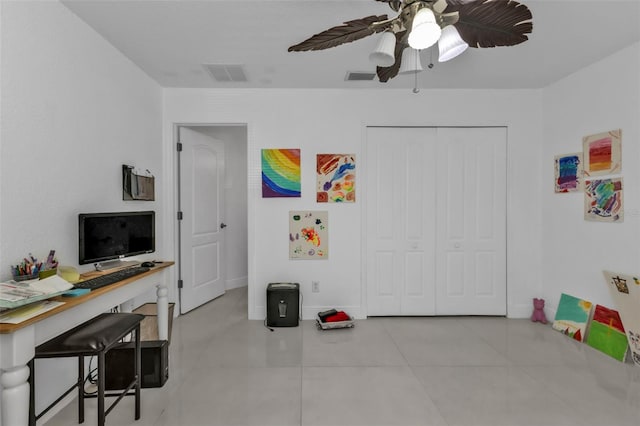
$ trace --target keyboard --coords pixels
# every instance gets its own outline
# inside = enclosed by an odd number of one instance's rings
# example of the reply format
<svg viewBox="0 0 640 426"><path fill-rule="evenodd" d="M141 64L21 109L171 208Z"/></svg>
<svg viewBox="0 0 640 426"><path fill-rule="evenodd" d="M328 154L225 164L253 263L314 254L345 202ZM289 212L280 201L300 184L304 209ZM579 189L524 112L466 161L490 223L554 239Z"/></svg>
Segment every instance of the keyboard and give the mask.
<svg viewBox="0 0 640 426"><path fill-rule="evenodd" d="M83 281L74 284L74 288L87 289L91 290L101 288L140 274L149 271L149 267L138 266L120 270Z"/></svg>

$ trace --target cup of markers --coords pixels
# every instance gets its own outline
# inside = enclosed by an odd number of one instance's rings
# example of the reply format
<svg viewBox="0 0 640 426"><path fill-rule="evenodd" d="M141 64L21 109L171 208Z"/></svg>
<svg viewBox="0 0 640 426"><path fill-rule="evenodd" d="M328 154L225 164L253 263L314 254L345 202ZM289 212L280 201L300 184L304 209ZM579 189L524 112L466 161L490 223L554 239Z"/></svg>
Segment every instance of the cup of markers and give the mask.
<svg viewBox="0 0 640 426"><path fill-rule="evenodd" d="M11 266L13 279L16 282L48 277L55 274L58 263L55 257L55 250L50 250L48 258L45 262L39 261L29 253L28 257L23 258L23 260L19 265Z"/></svg>

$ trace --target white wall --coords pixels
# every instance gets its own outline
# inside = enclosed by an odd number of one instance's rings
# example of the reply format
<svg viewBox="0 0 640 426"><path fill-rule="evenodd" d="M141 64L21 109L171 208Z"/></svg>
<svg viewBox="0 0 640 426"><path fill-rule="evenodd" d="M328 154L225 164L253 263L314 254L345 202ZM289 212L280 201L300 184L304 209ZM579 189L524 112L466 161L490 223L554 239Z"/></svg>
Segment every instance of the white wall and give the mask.
<svg viewBox="0 0 640 426"><path fill-rule="evenodd" d="M303 315L310 319L320 310L329 307L343 308L359 318L366 316L366 297L362 245L363 189L358 190L358 202L354 204L316 204L315 199L315 154L330 152L356 153L357 158L362 158L365 130L368 125L464 126L508 126L509 149L508 190L508 312L511 317L529 316L531 312L531 298L539 295L540 237L540 221L539 193L541 173L541 99L539 91L439 91L423 91L413 95L409 80L406 90L217 90L165 89L164 104L165 150L172 151L174 123L248 123L248 160L249 318L262 319L265 313L265 287L270 282L283 281L300 282L304 298ZM261 148L298 148L302 148L302 197L298 199L261 199L260 154ZM288 256L288 210L329 210L330 254L327 261L289 261ZM364 182L366 161L358 161L358 182ZM321 281L321 293L310 293L311 280ZM174 178L166 174L167 182Z"/></svg>
<svg viewBox="0 0 640 426"><path fill-rule="evenodd" d="M9 265L17 263L29 252L44 258L50 249L55 249L60 263L78 267L77 215L81 212L136 210L157 210L158 230L163 229L162 190L162 91L158 85L66 8L57 2L3 2L1 18L2 59L1 70L0 192L2 196L0 215L0 280L11 278ZM158 176L155 202L122 201L121 165L125 163L148 169ZM54 399L74 380L75 365L72 360L52 373L45 362L38 362L38 408ZM158 231L158 252L153 256L163 258L164 235ZM53 387L62 384L60 393ZM90 264L80 270L91 269Z"/></svg>
<svg viewBox="0 0 640 426"><path fill-rule="evenodd" d="M604 269L631 274L640 274L640 165L640 47L637 43L543 89L544 121L542 176L542 240L541 291L553 318L562 292L610 307L615 308L602 275ZM623 223L608 223L590 222L583 219L584 193L554 194L554 155L582 151L582 137L615 129L622 129L622 174L624 181L624 205L625 215Z"/></svg>

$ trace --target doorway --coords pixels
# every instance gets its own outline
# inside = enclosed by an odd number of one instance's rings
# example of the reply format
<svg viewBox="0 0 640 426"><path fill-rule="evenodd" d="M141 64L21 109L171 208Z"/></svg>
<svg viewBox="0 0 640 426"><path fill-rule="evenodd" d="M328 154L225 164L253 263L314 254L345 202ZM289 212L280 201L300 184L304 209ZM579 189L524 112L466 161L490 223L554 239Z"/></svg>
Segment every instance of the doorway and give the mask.
<svg viewBox="0 0 640 426"><path fill-rule="evenodd" d="M226 290L244 286L248 283L247 246L247 126L234 124L215 124L187 125L177 126L178 149L177 162L177 183L178 227L177 257L180 313L184 314L224 294Z"/></svg>
<svg viewBox="0 0 640 426"><path fill-rule="evenodd" d="M367 129L367 190L366 249L367 303L368 315L506 315L506 187L507 141L505 128L456 128L434 127L427 128L371 127Z"/></svg>

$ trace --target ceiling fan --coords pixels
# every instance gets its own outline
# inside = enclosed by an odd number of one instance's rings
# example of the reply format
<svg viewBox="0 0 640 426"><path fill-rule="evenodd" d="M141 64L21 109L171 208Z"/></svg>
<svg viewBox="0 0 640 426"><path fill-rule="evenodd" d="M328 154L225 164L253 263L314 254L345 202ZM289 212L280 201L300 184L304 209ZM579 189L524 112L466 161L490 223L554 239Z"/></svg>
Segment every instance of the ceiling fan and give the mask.
<svg viewBox="0 0 640 426"><path fill-rule="evenodd" d="M358 40L377 33L383 33L376 49L369 56L372 61L377 64L377 75L380 82L386 82L399 74L421 71L423 67L419 63L419 51L438 44L440 62L448 61L465 51L467 47L484 48L516 45L526 41L533 28L531 11L525 5L512 0L374 0L387 3L391 9L399 14L391 19L386 15L374 15L346 22L342 25L330 28L288 48L289 52L310 51L327 49Z"/></svg>

